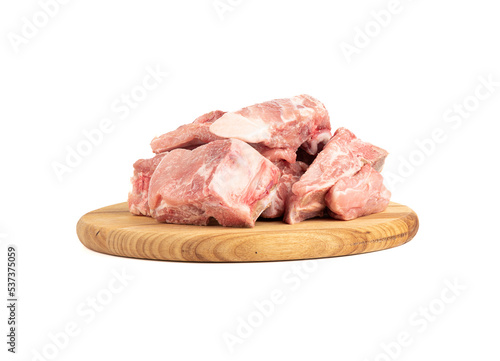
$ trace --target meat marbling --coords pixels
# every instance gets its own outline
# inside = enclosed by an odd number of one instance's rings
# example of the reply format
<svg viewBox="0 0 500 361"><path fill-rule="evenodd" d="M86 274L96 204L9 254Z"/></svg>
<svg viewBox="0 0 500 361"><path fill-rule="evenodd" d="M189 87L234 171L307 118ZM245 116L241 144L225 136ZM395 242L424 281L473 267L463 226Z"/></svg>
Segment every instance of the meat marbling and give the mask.
<svg viewBox="0 0 500 361"><path fill-rule="evenodd" d="M149 192L149 204L152 216L161 222L186 224L207 225L212 217L224 226L253 227L257 218L271 202L280 176L280 170L248 144L235 139L214 141L193 150L176 149L167 153L152 176Z"/></svg>
<svg viewBox="0 0 500 361"><path fill-rule="evenodd" d="M349 146L353 153L365 163L371 165L377 172L381 172L388 154L386 150L363 141L358 138L353 138ZM344 129L343 127L339 129Z"/></svg>
<svg viewBox="0 0 500 361"><path fill-rule="evenodd" d="M365 164L358 173L351 177L343 177L327 192L325 199L329 215L333 218L343 220L351 220L361 216L367 215L384 211L389 203L391 194L383 184L383 176L368 164Z"/></svg>

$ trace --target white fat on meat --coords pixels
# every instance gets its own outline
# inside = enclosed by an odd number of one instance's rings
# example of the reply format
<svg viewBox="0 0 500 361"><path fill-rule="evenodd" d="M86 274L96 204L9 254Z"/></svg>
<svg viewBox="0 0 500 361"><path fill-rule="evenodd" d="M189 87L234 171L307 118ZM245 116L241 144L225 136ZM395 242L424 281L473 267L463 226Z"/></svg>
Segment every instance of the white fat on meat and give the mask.
<svg viewBox="0 0 500 361"><path fill-rule="evenodd" d="M260 143L271 137L269 124L266 124L261 118L248 118L236 113L226 113L210 126L210 131L220 137L225 138L234 138L250 143Z"/></svg>

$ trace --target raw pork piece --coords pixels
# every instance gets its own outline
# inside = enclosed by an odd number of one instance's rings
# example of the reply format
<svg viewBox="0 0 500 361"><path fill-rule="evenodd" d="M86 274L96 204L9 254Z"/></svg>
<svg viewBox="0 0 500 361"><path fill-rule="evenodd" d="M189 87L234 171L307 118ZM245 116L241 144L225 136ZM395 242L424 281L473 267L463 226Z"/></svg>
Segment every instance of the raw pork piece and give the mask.
<svg viewBox="0 0 500 361"><path fill-rule="evenodd" d="M209 129L211 124L216 120L222 116L225 112L218 110L204 114L196 119L192 123L181 126L175 130L162 135L153 139L151 143L151 147L154 153L160 153L179 148L191 149L221 138L211 133Z"/></svg>
<svg viewBox="0 0 500 361"><path fill-rule="evenodd" d="M280 161L275 163L274 163L281 171L281 177L278 183L276 192L269 207L261 214L261 217L266 218L277 218L283 216L286 207L286 203L292 192L292 185L299 180L302 175L306 170L308 166L305 163L298 161L294 163L289 163L285 161Z"/></svg>
<svg viewBox="0 0 500 361"><path fill-rule="evenodd" d="M168 152L158 166L152 177L149 192L149 203L152 216L161 222L200 225L207 225L212 216L223 226L253 227L257 218L270 203L280 176L280 170L246 143L235 139L214 141L193 150L177 149Z"/></svg>
<svg viewBox="0 0 500 361"><path fill-rule="evenodd" d="M391 194L383 184L383 176L375 170L370 165L365 164L358 173L351 177L345 177L340 179L328 192L325 197L326 204L329 209L328 212L332 218L343 220L351 220L361 216L367 215L384 211L389 203Z"/></svg>
<svg viewBox="0 0 500 361"><path fill-rule="evenodd" d="M141 159L135 162L133 166L134 168L134 174L131 179L132 189L128 196L128 203L130 212L137 215L143 215L150 216L150 211L148 203L148 193L150 180L155 170L165 155L167 153L161 153L150 159Z"/></svg>
<svg viewBox="0 0 500 361"><path fill-rule="evenodd" d="M215 121L210 127L210 131L216 135L225 138L235 138L250 143L256 143L264 145L270 148L291 148L294 152L301 146L310 154L315 155L331 137L329 116L327 110L321 102L308 95L301 95L290 98L273 100L247 107L235 112L228 112Z"/></svg>
<svg viewBox="0 0 500 361"><path fill-rule="evenodd" d="M349 142L352 140L350 132L337 132L319 154L301 178L292 187L293 193L288 202L285 214L284 221L290 224L294 224L302 221L306 219L322 216L325 208L325 195L328 191L340 178L352 175L359 171L363 164L361 160L352 153L348 146Z"/></svg>
<svg viewBox="0 0 500 361"><path fill-rule="evenodd" d="M344 128L339 128L331 139L319 154L298 182L294 184L292 188L293 194L288 202L284 220L288 223L293 224L311 218L323 215L325 207L325 195L338 180L344 177L349 177L357 173L363 165L367 164L381 168L388 153L382 149L360 140L351 132Z"/></svg>

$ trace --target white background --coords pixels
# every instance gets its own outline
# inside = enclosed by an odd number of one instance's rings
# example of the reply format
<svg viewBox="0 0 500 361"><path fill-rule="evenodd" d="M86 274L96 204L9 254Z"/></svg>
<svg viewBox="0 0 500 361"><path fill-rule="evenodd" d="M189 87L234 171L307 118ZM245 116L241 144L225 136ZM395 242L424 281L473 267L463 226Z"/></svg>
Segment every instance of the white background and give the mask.
<svg viewBox="0 0 500 361"><path fill-rule="evenodd" d="M497 155L500 107L499 84L479 101L473 99L481 78L500 82L499 5L491 0L459 1L401 0L398 10L382 27L373 24L374 14L389 9L389 1L232 1L231 10L219 16L211 1L72 1L59 7L46 22L40 14L38 32L15 47L12 36L23 36L23 18L33 21L42 8L36 0L1 3L0 84L1 224L1 280L5 280L6 245L15 243L19 250L19 353L14 356L6 352L6 308L1 306L2 360L33 360L36 352L56 360L195 360L313 359L318 360L389 360L382 344L392 344L393 357L402 360L457 360L498 358L499 321L498 262L498 174ZM409 205L419 214L421 226L416 238L406 245L383 252L308 262L282 262L251 264L194 264L135 260L102 255L84 248L77 239L75 227L80 216L94 209L126 200L134 160L150 155L150 139L214 109L232 110L261 101L307 93L323 101L331 115L332 127L346 126L361 138L387 149L390 153L384 173L401 177L391 188L394 201ZM104 117L113 120L113 130L59 180L53 169L54 162L64 163L70 146L74 150L85 137L82 132L97 128ZM223 335L235 335L240 322L259 311L254 302L269 299L274 289L282 290L285 300L230 352ZM170 72L123 120L110 107L123 94L128 94L145 79L147 66ZM114 271L134 277L91 319L90 297L104 297ZM341 49L368 26L371 37L348 59ZM416 145L440 129L445 140L423 154ZM466 100L470 111L448 123L443 117ZM393 345L401 332L408 332L413 342L399 348ZM447 290L446 281L466 286L456 295ZM78 329L76 337L60 335L69 323ZM431 306L430 322L418 313ZM412 172L400 165L412 159ZM292 272L304 272L301 282Z"/></svg>

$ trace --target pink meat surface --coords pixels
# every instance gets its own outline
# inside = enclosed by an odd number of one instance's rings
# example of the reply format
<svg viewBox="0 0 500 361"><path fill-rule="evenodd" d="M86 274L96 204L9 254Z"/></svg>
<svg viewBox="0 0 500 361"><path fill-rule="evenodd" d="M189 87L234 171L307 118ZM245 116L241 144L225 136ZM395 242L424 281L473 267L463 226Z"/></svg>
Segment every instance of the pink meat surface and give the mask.
<svg viewBox="0 0 500 361"><path fill-rule="evenodd" d="M337 129L334 135L338 136L343 135L341 136L348 140L348 146L351 151L365 164L371 165L376 171L380 172L382 169L386 158L389 153L385 150L370 143L363 141L355 136L352 132L345 128L342 127Z"/></svg>
<svg viewBox="0 0 500 361"><path fill-rule="evenodd" d="M326 204L329 209L328 212L332 218L343 220L351 220L363 216L384 211L389 203L391 194L383 184L383 176L368 164L365 164L358 173L351 177L345 177L340 179L327 193L325 197Z"/></svg>
<svg viewBox="0 0 500 361"><path fill-rule="evenodd" d="M253 227L257 218L271 202L280 176L280 170L248 144L235 139L213 141L194 150L176 149L166 154L152 176L149 191L149 203L152 216L161 222L200 225L207 225L213 216L222 226Z"/></svg>
<svg viewBox="0 0 500 361"><path fill-rule="evenodd" d="M181 126L175 130L162 135L153 139L151 145L153 152L160 153L179 148L185 148L190 149L210 142L221 138L213 134L209 129L211 124L222 116L225 112L218 110L204 114L196 119L192 123Z"/></svg>
<svg viewBox="0 0 500 361"><path fill-rule="evenodd" d="M350 144L350 148L357 157L361 159L365 163L371 165L377 172L381 172L387 156L388 152L383 149L361 140L355 137ZM343 131L349 131L343 128L339 128Z"/></svg>
<svg viewBox="0 0 500 361"><path fill-rule="evenodd" d="M290 98L273 100L247 107L235 112L228 112L215 121L209 128L212 133L223 138L235 138L250 143L262 144L270 148L291 148L294 152L301 146L310 154L315 155L331 137L329 115L323 104L313 97L306 95L300 95Z"/></svg>
<svg viewBox="0 0 500 361"><path fill-rule="evenodd" d="M319 154L298 182L293 185L292 190L293 194L288 202L284 219L287 223L292 224L311 218L323 215L326 206L325 196L328 191L340 178L352 176L358 172L364 164L374 165L381 168L387 155L386 151L356 138L355 134L344 128L339 128L334 135Z"/></svg>
<svg viewBox="0 0 500 361"><path fill-rule="evenodd" d="M292 194L287 205L284 220L291 225L307 219L323 215L325 207L325 195L332 186L342 177L353 175L363 166L362 161L355 156L349 148L348 145L352 138L352 133L342 132L335 134L320 153L302 176L299 181L292 186Z"/></svg>
<svg viewBox="0 0 500 361"><path fill-rule="evenodd" d="M261 217L266 218L277 218L283 216L285 211L287 202L292 193L292 187L295 182L297 182L308 167L305 163L298 161L294 163L289 163L285 161L279 161L274 164L281 170L281 176L278 183L276 192L269 207L261 214Z"/></svg>
<svg viewBox="0 0 500 361"><path fill-rule="evenodd" d="M150 211L148 201L148 192L151 178L155 170L165 155L167 153L161 153L150 159L141 159L135 162L133 166L134 168L134 174L131 179L132 189L129 193L128 198L128 203L130 212L137 215L143 215L150 216Z"/></svg>

